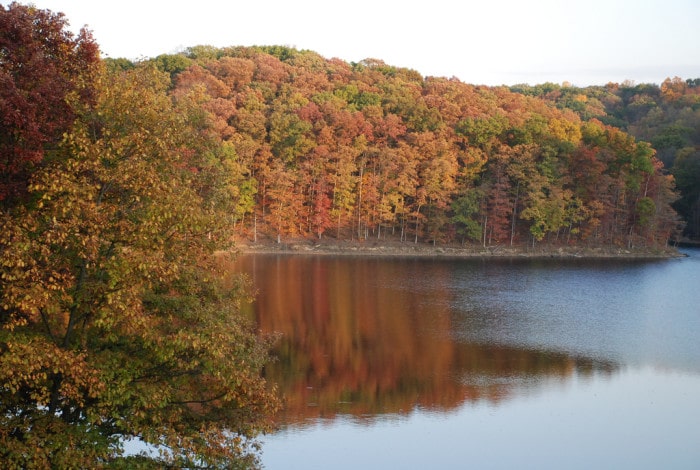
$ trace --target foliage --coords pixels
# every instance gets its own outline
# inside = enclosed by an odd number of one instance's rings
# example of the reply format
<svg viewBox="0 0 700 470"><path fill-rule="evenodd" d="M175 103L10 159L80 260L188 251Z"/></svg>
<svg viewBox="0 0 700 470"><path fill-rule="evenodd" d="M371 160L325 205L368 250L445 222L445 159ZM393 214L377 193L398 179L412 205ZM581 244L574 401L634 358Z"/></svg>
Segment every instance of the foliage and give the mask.
<svg viewBox="0 0 700 470"><path fill-rule="evenodd" d="M255 465L255 436L269 427L268 415L276 409L276 399L259 375L266 358L267 342L260 340L238 309L244 286L226 287L214 250L226 248L229 218L220 216L231 202L221 203L227 185L216 157L217 141L209 139L188 100L176 105L167 95L170 77L148 66L99 77L95 108L86 110L52 155L51 161L32 174L28 188L31 202L2 213L0 224L1 308L0 315L0 456L6 468L133 466L222 467ZM150 446L151 455L124 456L125 440L134 439Z"/></svg>
<svg viewBox="0 0 700 470"><path fill-rule="evenodd" d="M700 144L700 89L697 85L700 79L682 79L675 77L664 80L660 85L625 83L619 84L611 83L603 87L597 86L583 88L571 87L561 87L555 84L531 86L521 85L511 88L515 91L545 99L560 108L573 110L583 119L590 120L594 118L625 130L637 139L649 142L655 151L657 158L663 162L667 169L677 180L681 199L673 205L686 222L685 235L694 238L700 238L700 201L697 197L700 187L700 178L687 178L687 155L694 153Z"/></svg>
<svg viewBox="0 0 700 470"><path fill-rule="evenodd" d="M43 161L45 149L56 144L70 127L75 116L75 108L94 99L91 84L99 60L98 49L89 32L83 29L76 37L66 29L67 22L64 15L12 2L8 7L0 5L0 176L0 208L10 206L23 197L30 174Z"/></svg>
<svg viewBox="0 0 700 470"><path fill-rule="evenodd" d="M515 93L503 88L474 87L454 79L424 78L412 70L393 67L373 58L353 65L286 47L197 48L186 57L194 63L174 77L173 95L199 93L201 109L213 120L218 137L233 148L237 181L233 192L237 233L257 240L261 233L279 241L286 237L387 238L393 235L399 240L454 242L466 239L486 244L561 243L650 246L664 245L670 233L655 221L675 219L669 204L673 197L661 168L656 166L653 148L594 117L605 118L604 94L589 96L574 87L545 86L533 93ZM637 202L645 196L654 200L656 211L644 229L639 224ZM550 101L563 96L569 97L554 107ZM570 109L574 102L582 119Z"/></svg>

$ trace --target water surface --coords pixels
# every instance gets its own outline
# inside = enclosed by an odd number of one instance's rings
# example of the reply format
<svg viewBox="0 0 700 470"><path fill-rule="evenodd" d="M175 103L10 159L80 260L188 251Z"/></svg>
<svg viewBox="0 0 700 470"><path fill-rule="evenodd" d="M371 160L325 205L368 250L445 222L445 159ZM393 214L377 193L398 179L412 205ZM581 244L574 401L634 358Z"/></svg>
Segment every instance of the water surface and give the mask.
<svg viewBox="0 0 700 470"><path fill-rule="evenodd" d="M688 250L689 258L651 261L492 259L481 260L411 259L277 255L242 256L236 268L250 274L259 296L251 308L262 330L282 333L276 354L279 360L266 370L269 379L278 383L286 398L285 412L280 416L280 431L264 439L263 462L266 468L564 468L700 468L700 438L700 256L697 250Z"/></svg>

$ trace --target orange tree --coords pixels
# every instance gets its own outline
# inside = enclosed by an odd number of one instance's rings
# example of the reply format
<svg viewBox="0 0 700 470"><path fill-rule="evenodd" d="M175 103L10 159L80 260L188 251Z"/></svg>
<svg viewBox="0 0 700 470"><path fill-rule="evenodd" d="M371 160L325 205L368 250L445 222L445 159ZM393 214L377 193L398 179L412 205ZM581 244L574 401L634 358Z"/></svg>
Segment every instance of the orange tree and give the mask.
<svg viewBox="0 0 700 470"><path fill-rule="evenodd" d="M185 99L175 102L166 94L171 78L153 67L145 66L97 77L95 106L84 106L71 130L28 180L26 202L0 213L0 460L5 468L194 467L251 467L257 463L256 436L267 429L278 401L260 374L270 344L259 338L238 308L245 286L226 288L216 253L227 247L230 207L222 148L207 132L207 118ZM124 445L132 439L140 443L140 456Z"/></svg>

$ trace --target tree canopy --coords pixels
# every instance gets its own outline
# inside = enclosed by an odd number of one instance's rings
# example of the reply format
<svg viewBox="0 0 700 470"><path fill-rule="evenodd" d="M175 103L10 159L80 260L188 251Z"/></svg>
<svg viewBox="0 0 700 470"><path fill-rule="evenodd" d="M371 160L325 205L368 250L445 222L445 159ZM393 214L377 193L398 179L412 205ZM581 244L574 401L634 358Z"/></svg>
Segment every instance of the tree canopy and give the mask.
<svg viewBox="0 0 700 470"><path fill-rule="evenodd" d="M673 175L680 197L672 204L686 222L685 234L691 238L700 239L700 152L700 79L682 79L678 77L669 78L659 85L625 82L621 84L611 83L605 86L595 86L583 88L546 84L534 86L520 85L510 89L532 96L536 96L555 104L558 108L574 110L584 120L598 119L607 124L618 127L638 139L649 142L655 150L657 158L664 164L666 171Z"/></svg>
<svg viewBox="0 0 700 470"><path fill-rule="evenodd" d="M238 309L247 292L243 282L228 279L220 266L230 237L231 184L225 165L225 155L208 119L199 112L196 92L169 97L170 77L147 63L124 71L95 71L92 101L71 110L76 118L51 148L43 148L44 159L27 174L25 199L0 211L0 456L4 468L196 467L247 468L256 464L256 436L268 428L278 402L274 391L260 375L267 358L268 343ZM126 446L130 440L145 446L143 456ZM47 14L30 8L25 10L42 18Z"/></svg>
<svg viewBox="0 0 700 470"><path fill-rule="evenodd" d="M538 243L662 248L680 225L670 205L676 198L673 180L664 170L652 146L605 122L607 116L601 106L574 108L587 103L583 94L570 97L571 106L560 106L527 90L470 86L455 79L422 76L413 70L394 67L373 58L354 64L325 59L313 52L281 47L194 48L172 57L159 56L151 62L173 76L173 95L199 90L202 109L214 119L219 137L230 146L232 166L237 183L237 236L254 240L264 236L273 240L306 237L367 240L371 238L434 243L478 243L486 246L534 244ZM190 65L177 72L166 64L186 64L189 59Z"/></svg>
<svg viewBox="0 0 700 470"><path fill-rule="evenodd" d="M75 117L76 108L95 99L91 84L99 62L98 47L87 30L83 29L76 38L66 27L67 21L62 14L13 3L8 7L0 5L0 176L0 204L7 205L22 195L31 172L43 159L46 148L57 144L63 133L69 129Z"/></svg>

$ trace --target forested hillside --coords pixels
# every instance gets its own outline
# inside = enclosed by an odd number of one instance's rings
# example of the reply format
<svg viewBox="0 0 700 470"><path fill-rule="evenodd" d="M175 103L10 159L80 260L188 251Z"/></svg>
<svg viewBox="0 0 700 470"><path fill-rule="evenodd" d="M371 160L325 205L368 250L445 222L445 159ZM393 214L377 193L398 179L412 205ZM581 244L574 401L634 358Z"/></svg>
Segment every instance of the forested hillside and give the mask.
<svg viewBox="0 0 700 470"><path fill-rule="evenodd" d="M651 146L604 122L605 115L580 117L577 112L536 97L498 87L471 86L454 79L423 77L417 72L370 59L352 64L285 47L236 47L220 49L199 46L174 55L163 55L149 61L172 76L171 94L175 98L196 93L199 107L215 122L213 130L220 142L233 179L229 192L237 203L232 222L239 238L283 240L294 237L395 240L436 243L471 243L489 246L547 243L649 247L664 246L680 225L670 205L675 199L673 179L667 175ZM111 60L108 65L115 70L135 66L125 60Z"/></svg>
<svg viewBox="0 0 700 470"><path fill-rule="evenodd" d="M596 87L579 88L548 83L535 86L517 86L510 89L529 95L540 97L555 104L558 108L574 110L583 120L597 119L620 128L641 140L650 142L667 169L674 177L681 198L672 205L687 222L685 234L694 239L700 238L700 78L683 80L675 77L666 79L661 85L625 83Z"/></svg>

